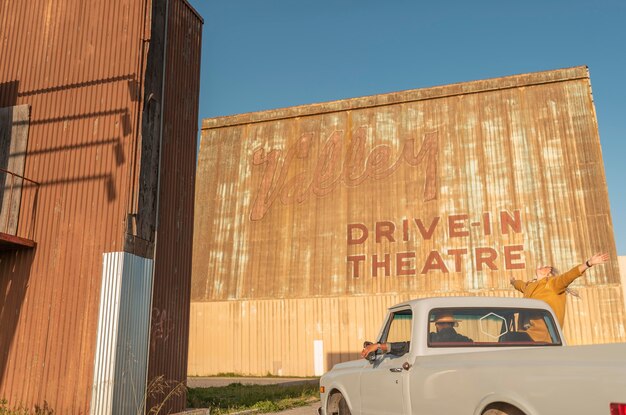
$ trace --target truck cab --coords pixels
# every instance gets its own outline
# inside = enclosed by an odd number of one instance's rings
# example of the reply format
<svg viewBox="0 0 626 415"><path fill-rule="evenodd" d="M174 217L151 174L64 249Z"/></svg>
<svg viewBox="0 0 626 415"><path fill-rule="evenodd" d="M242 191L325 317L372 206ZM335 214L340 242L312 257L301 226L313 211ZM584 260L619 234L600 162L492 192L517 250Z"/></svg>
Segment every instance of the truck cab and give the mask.
<svg viewBox="0 0 626 415"><path fill-rule="evenodd" d="M375 343L386 345L364 359L338 364L320 379L321 414L409 414L532 415L561 413L576 414L608 414L609 404L623 405L626 400L626 345L566 346L563 335L553 312L545 302L529 299L482 297L443 297L409 301L390 307ZM594 378L603 379L601 388L595 394L584 399L580 396L597 387Z"/></svg>
<svg viewBox="0 0 626 415"><path fill-rule="evenodd" d="M508 298L490 298L486 301L480 297L443 297L445 298L416 300L399 304L390 308L376 341L382 343L410 342L409 353L415 356L433 355L506 348L554 346L563 346L565 342L561 329L551 309L543 302L537 300ZM447 331L459 334L456 338L444 335ZM450 321L442 322L442 318Z"/></svg>

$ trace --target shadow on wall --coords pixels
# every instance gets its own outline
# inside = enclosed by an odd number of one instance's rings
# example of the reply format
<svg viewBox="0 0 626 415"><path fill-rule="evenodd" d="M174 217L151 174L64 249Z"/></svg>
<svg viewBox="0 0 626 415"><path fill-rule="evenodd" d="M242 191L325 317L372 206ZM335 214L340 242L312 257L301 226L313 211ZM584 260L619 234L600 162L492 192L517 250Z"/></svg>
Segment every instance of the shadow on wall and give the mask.
<svg viewBox="0 0 626 415"><path fill-rule="evenodd" d="M73 185L77 183L92 182L103 189L108 201L112 202L118 198L117 183L119 179L118 168L126 163L129 155L132 163L140 163L131 166L133 187L129 197L135 204L127 213L127 232L131 238L126 240L125 250L131 252L143 252L141 240L153 243L156 224L156 206L160 149L161 104L156 97L160 97L161 77L157 73L151 76L152 83L145 81L142 92L142 77L135 73L127 73L108 77L27 90L19 90L20 81L0 82L0 108L24 104L37 106L40 101L51 102L57 94L77 89L81 96L101 96L110 88L121 91L126 89L127 95L118 95L124 101L117 106L101 103L100 107L80 108L63 113L43 112L38 108L38 117L28 120L29 127L64 125L77 121L94 120L106 125L119 126L119 135L100 137L72 137L73 144L51 145L29 150L28 154L17 152L10 154L8 158L30 157L48 154L64 154L83 151L88 148L96 148L103 160L113 160L108 171L94 170L73 175L66 171L58 177L36 177L40 189L53 186ZM51 130L37 129L39 135L48 134ZM162 68L162 62L151 67ZM41 142L55 143L47 138ZM153 52L151 47L147 57ZM143 102L144 95L148 98Z"/></svg>
<svg viewBox="0 0 626 415"><path fill-rule="evenodd" d="M325 372L330 370L336 364L354 360L363 359L360 355L361 350L352 352L330 353L325 353L324 370Z"/></svg>
<svg viewBox="0 0 626 415"><path fill-rule="evenodd" d="M79 107L75 110L55 113L50 117L34 117L33 114L41 114L50 109L39 103L50 103L54 98L54 94L74 89L78 90L93 87L105 88L107 84L120 82L127 89L133 103L139 93L135 74L126 74L115 77L60 85L44 89L20 90L24 84L18 80L0 82L0 108L5 108L7 114L11 115L16 107L38 105L37 112L30 112L28 117L17 121L11 116L7 118L10 122L0 122L0 168L10 167L15 160L25 159L32 172L34 167L43 177L37 177L37 192L54 187L92 182L108 202L118 199L119 195L115 178L120 166L127 162L128 156L125 152L125 139L133 133L133 122L130 107L126 106L127 99L117 107L105 106L86 111ZM31 275L37 248L0 251L0 392L7 385L14 387L18 374L8 373L12 360L19 356L28 355L29 338L16 337L17 333L24 333L23 328L30 326L33 331L28 336L48 336L47 341L54 343L60 336L56 333L47 333L33 319L46 314L50 305L44 287L37 283L37 289L30 288L33 303L25 307L25 297L30 285L42 279L58 277L42 274L35 279ZM95 147L110 162L108 171L91 171L73 172L68 169L61 169L57 176L50 177L48 166L37 166L41 155L49 154L58 163L58 155L73 156L76 152ZM107 124L108 130L113 131L114 136L70 137L72 142L64 143L57 137L43 137L50 132L43 127L100 119L107 116L107 122L121 126L115 130ZM43 145L36 147L15 148L11 146L15 128L26 124L29 128L27 136L39 138ZM16 222L17 229L16 234L48 245L55 242L54 235L19 235L19 229L26 225ZM39 217L48 206L39 204L36 197L33 202L32 223L38 209ZM5 180L0 180L0 212L5 201ZM23 189L35 186L29 183L23 185ZM96 95L97 89L84 92ZM27 216L21 214L20 221ZM28 173L21 173L28 179ZM23 203L17 207L24 208ZM34 225L27 227L32 230Z"/></svg>
<svg viewBox="0 0 626 415"><path fill-rule="evenodd" d="M115 137L104 137L70 145L52 146L29 151L27 155L32 156L53 153L64 153L80 150L89 147L103 148L103 155L109 150L117 168L126 162L123 144L125 138L132 134L133 130L130 108L126 107L112 108L107 107L98 111L71 113L53 117L31 119L27 122L30 126L45 125L105 117L114 117L121 127L121 136ZM135 74L125 74L117 76L27 91L19 91L19 81L0 82L0 108L12 107L18 104L18 98L21 104L29 104L35 96L85 88L96 87L107 84L122 82L126 84L132 102L138 101L139 89ZM69 183L88 182L101 182L109 202L117 198L114 171L97 174L61 177L49 180L39 180L40 187L51 186ZM8 158L25 157L26 154L18 152L9 155L5 150L0 155L0 168L9 164Z"/></svg>
<svg viewBox="0 0 626 415"><path fill-rule="evenodd" d="M0 82L0 107L7 107L16 105L17 101L19 85L19 81L15 80L14 81Z"/></svg>
<svg viewBox="0 0 626 415"><path fill-rule="evenodd" d="M35 249L8 251L0 252L0 364L0 390L4 386L6 366L10 348L15 341L14 337L29 282L30 269L32 265L36 247ZM23 270L29 270L24 274Z"/></svg>

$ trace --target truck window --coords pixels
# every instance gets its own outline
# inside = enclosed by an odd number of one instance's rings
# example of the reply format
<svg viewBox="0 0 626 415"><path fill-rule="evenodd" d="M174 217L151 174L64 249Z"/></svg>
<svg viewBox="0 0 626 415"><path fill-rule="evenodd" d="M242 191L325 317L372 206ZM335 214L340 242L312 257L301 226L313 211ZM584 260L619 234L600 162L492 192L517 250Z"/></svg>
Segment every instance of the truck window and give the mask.
<svg viewBox="0 0 626 415"><path fill-rule="evenodd" d="M392 313L391 317L388 323L386 330L383 334L382 342L408 342L411 340L412 318L412 310L403 310Z"/></svg>
<svg viewBox="0 0 626 415"><path fill-rule="evenodd" d="M441 308L431 310L429 314L428 335L428 347L518 347L562 345L553 319L550 313L545 310L539 309L504 308L481 308Z"/></svg>

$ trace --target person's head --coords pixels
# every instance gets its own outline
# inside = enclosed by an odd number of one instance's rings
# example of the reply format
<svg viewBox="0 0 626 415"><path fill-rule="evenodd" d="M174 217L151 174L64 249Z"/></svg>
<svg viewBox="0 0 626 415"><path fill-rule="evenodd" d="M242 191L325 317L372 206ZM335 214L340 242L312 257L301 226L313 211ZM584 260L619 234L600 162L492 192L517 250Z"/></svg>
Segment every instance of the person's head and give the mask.
<svg viewBox="0 0 626 415"><path fill-rule="evenodd" d="M542 266L537 268L535 273L536 277L538 280L551 276L554 272L554 268L551 266Z"/></svg>
<svg viewBox="0 0 626 415"><path fill-rule="evenodd" d="M441 312L436 315L434 321L437 331L447 328L452 328L458 326L458 322L454 318L453 314L449 312Z"/></svg>

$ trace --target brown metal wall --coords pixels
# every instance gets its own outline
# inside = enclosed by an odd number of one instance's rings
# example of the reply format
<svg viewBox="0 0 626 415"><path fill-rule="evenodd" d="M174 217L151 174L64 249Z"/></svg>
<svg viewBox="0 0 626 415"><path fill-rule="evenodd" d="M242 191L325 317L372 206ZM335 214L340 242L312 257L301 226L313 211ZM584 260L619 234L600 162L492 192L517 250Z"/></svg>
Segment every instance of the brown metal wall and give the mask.
<svg viewBox="0 0 626 415"><path fill-rule="evenodd" d="M622 309L620 282L604 171L587 67L579 67L283 109L204 120L198 166L192 292L193 307L217 307L224 302L255 302L274 299L347 298L351 296L484 294L495 291L508 293L510 277L529 279L538 264L551 263L564 271L598 251L609 251L612 261L585 274L575 286L595 288L604 294L587 299L596 311L615 301ZM191 351L202 335L219 333L206 325L207 334L191 330ZM582 315L580 324L598 325L596 316ZM249 315L234 315L234 327L244 324ZM604 341L624 339L623 331L609 331L617 335ZM583 335L573 341L593 342L595 338ZM216 373L210 365L196 374ZM322 312L311 318L324 325ZM284 329L301 333L304 327ZM617 322L624 327L622 310Z"/></svg>
<svg viewBox="0 0 626 415"><path fill-rule="evenodd" d="M159 210L156 247L151 336L148 376L148 381L162 374L167 380L186 383L189 328L189 315L193 227L194 221L194 200L198 122L198 105L200 85L200 60L202 20L185 1L178 0L169 2L169 10L165 80L163 135L161 158ZM168 400L161 411L165 413L181 411L186 407L186 395L181 395ZM164 397L160 396L149 401L148 409Z"/></svg>
<svg viewBox="0 0 626 415"><path fill-rule="evenodd" d="M0 254L1 291L3 296L0 341L0 394L12 404L41 405L45 399L58 413L87 413L91 394L92 370L102 268L102 253L122 250L124 222L134 161L138 107L130 93L129 83L137 79L140 67L145 9L145 2L115 1L111 2L70 0L52 1L35 0L26 2L4 1L0 4L0 37L1 41L0 79L4 82L17 82L17 89L0 92L0 106L19 104L32 105L25 176L41 183L37 205L34 238L37 248Z"/></svg>
<svg viewBox="0 0 626 415"><path fill-rule="evenodd" d="M58 413L88 413L91 394L100 289L103 270L103 253L124 251L126 232L134 233L133 224L127 224L127 215L137 213L140 160L142 156L140 128L142 113L146 58L151 34L150 19L153 1L37 0L27 2L3 0L0 5L0 107L21 104L32 105L25 176L40 183L34 234L36 249L0 253L0 328L0 397L7 398L12 405L23 404L30 407L45 400ZM171 215L191 214L187 211L169 211L168 201L193 196L193 179L183 179L191 182L183 192L169 186L161 192L164 201L161 210L164 240L169 239L168 231L184 246L184 232L190 233L190 224L179 229L166 224ZM196 96L186 108L187 98L170 104L169 110L163 110L166 133L183 121L179 113L191 110L189 125L181 128L186 141L195 140L197 101ZM195 84L179 74L168 73L167 90L192 87L190 96L197 95L198 48L190 54L196 59L190 78L196 80ZM180 163L192 161L181 174L187 178L195 156L195 143L187 148L174 149ZM189 19L184 0L177 0L171 10L172 20ZM177 321L187 317L188 308L181 305L186 297L182 294L169 317ZM151 361L167 361L170 368L177 366L169 358L170 352L157 347L152 352ZM169 257L157 268L159 273L178 266L176 257ZM154 293L165 291L163 274L158 274ZM192 38L197 37L200 18L195 17ZM165 170L176 170L165 157ZM151 256L145 249L130 252ZM186 350L186 335L183 341L177 347ZM180 63L173 70L183 69ZM199 47L197 40L191 47Z"/></svg>

